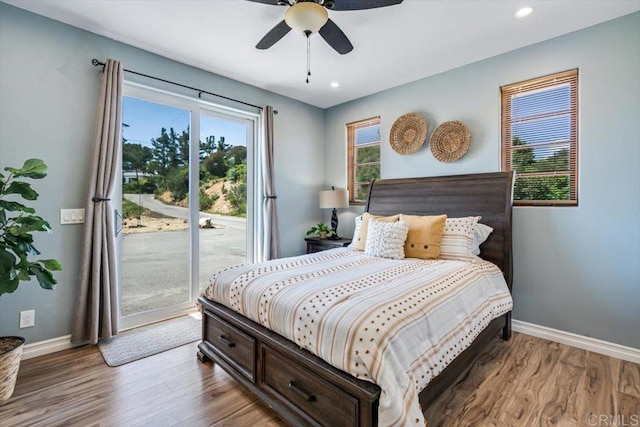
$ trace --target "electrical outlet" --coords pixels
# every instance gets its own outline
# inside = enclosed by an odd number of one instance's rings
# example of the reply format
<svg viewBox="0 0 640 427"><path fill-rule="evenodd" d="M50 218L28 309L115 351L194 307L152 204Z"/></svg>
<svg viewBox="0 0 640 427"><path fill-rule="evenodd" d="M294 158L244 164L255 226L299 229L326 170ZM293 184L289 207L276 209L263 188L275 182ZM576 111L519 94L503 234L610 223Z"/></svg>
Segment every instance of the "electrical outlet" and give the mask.
<svg viewBox="0 0 640 427"><path fill-rule="evenodd" d="M20 312L20 323L19 328L23 328L32 327L35 325L35 310L26 310L28 311L24 311Z"/></svg>

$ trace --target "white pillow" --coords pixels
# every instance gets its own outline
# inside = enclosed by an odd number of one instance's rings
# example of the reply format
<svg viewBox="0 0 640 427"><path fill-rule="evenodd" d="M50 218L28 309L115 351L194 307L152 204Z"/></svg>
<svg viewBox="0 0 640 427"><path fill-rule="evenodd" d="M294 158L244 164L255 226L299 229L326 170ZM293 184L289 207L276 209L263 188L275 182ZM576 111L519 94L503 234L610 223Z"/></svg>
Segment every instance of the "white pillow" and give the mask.
<svg viewBox="0 0 640 427"><path fill-rule="evenodd" d="M407 237L408 231L408 227L404 221L388 222L377 221L370 218L368 228L364 254L373 256L394 259L404 259L404 243Z"/></svg>
<svg viewBox="0 0 640 427"><path fill-rule="evenodd" d="M479 216L474 217L450 218L446 220L442 238L440 259L473 262L479 259L473 252L473 241L478 221L482 218Z"/></svg>
<svg viewBox="0 0 640 427"><path fill-rule="evenodd" d="M355 217L355 228L351 243L347 246L352 249L356 249L357 247L356 242L357 244L357 239L359 235L363 217L362 215Z"/></svg>
<svg viewBox="0 0 640 427"><path fill-rule="evenodd" d="M481 223L477 223L473 238L472 249L472 253L475 255L480 255L480 245L485 241L486 241L489 236L493 230L493 228Z"/></svg>

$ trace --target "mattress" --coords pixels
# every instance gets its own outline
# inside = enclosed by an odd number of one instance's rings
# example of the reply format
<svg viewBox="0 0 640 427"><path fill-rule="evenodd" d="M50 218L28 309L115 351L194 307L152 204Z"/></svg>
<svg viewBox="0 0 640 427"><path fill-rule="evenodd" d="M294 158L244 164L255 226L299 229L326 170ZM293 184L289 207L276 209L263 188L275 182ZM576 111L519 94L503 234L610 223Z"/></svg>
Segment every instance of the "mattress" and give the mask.
<svg viewBox="0 0 640 427"><path fill-rule="evenodd" d="M486 261L474 262L408 259L396 260L367 256L363 252L348 248L337 248L317 253L230 268L217 274L203 292L203 296L227 307L283 336L320 357L330 364L358 378L376 383L381 389L378 419L383 426L425 425L425 421L417 394L459 354L464 351L491 321L511 310L513 302L502 272L494 265Z"/></svg>

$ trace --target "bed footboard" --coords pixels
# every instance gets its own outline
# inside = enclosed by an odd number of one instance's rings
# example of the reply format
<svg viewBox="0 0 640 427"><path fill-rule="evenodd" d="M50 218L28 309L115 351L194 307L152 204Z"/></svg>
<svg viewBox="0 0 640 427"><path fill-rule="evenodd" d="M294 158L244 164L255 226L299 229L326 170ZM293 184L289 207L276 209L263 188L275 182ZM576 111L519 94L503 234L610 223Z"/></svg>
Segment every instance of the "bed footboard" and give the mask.
<svg viewBox="0 0 640 427"><path fill-rule="evenodd" d="M328 364L316 356L258 324L214 302L200 297L203 316L203 341L199 344L198 359L204 361L211 359L273 409L289 424L317 426L324 425L359 426L376 426L380 388L375 384L355 378Z"/></svg>
<svg viewBox="0 0 640 427"><path fill-rule="evenodd" d="M203 341L199 344L198 359L202 362L212 360L256 395L259 399L277 412L284 421L291 425L306 425L377 426L377 417L380 388L375 384L358 379L330 365L318 357L260 325L217 303L201 297L200 301L203 317ZM498 334L510 331L510 312L494 320L474 341L467 350L462 353L420 393L420 402L423 408L427 407L445 390L457 381L471 365L473 361Z"/></svg>

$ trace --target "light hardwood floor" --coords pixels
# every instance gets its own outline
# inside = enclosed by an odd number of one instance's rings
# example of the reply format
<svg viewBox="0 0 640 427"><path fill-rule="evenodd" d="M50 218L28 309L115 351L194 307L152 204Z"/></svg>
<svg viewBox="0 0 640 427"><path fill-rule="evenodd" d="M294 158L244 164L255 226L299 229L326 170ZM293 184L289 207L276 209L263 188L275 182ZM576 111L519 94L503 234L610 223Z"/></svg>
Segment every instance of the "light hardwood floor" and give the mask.
<svg viewBox="0 0 640 427"><path fill-rule="evenodd" d="M240 426L278 426L282 424L277 416L213 363L202 364L196 360L196 342L135 362L115 368L107 367L96 347L83 347L29 360L22 363L14 396L0 408L0 423L1 427L18 426ZM424 412L431 426L640 426L640 366L627 362L521 334L515 334L508 343L496 338L494 345L477 359L470 371Z"/></svg>

